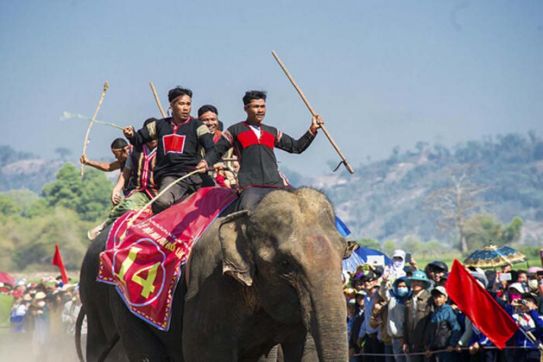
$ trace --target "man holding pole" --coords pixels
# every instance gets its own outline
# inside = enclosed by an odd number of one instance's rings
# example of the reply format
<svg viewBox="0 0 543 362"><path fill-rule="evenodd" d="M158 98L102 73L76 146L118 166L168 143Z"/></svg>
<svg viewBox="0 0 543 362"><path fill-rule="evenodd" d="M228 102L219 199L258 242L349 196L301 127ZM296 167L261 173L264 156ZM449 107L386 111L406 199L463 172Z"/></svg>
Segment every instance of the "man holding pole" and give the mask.
<svg viewBox="0 0 543 362"><path fill-rule="evenodd" d="M127 159L131 151L130 145L122 138L116 138L111 145L111 150L116 160L112 162L104 162L89 160L86 155L83 154L80 158L80 163L83 165L87 165L99 170L106 172L114 171L120 169L122 170Z"/></svg>
<svg viewBox="0 0 543 362"><path fill-rule="evenodd" d="M140 147L145 143L154 140L158 140L156 165L154 172L154 177L159 187L159 191L162 191L179 178L194 170L197 164L202 158L199 151L201 147L208 151L213 148L213 139L208 127L199 120L191 117L192 91L181 87L177 87L169 91L168 97L173 116L151 122L136 132L133 127L128 127L123 130L124 134L135 147ZM152 207L155 214L182 200L186 194L193 192L202 186L202 176L194 174L171 186L167 192L161 193Z"/></svg>
<svg viewBox="0 0 543 362"><path fill-rule="evenodd" d="M198 164L197 169L203 172L210 166L219 161L223 154L233 147L240 163L238 178L240 187L245 188L253 186L285 187L285 182L279 172L276 158L274 152L275 147L291 153L301 153L307 149L314 139L322 123L318 114L313 118L309 129L302 137L297 140L279 131L273 127L263 124L266 111L266 93L262 91L246 91L243 98L244 108L247 115L247 120L233 125L223 132L222 137L216 144L214 149L206 154L206 158Z"/></svg>
<svg viewBox="0 0 543 362"><path fill-rule="evenodd" d="M108 218L102 223L88 231L87 235L90 240L94 240L103 229L129 210L139 210L151 199L157 194L153 173L156 161L156 150L157 140L148 141L142 148L134 148L130 154L114 188L111 199L113 206L109 213ZM144 127L157 119L150 118L144 122ZM129 193L123 193L125 183L128 184Z"/></svg>

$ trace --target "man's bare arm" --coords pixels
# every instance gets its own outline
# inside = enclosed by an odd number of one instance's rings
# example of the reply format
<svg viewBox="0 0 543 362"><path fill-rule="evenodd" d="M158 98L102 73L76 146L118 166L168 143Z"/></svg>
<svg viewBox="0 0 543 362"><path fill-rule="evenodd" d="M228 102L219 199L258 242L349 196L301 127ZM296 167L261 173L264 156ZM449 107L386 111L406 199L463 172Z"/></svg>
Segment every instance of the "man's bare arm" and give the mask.
<svg viewBox="0 0 543 362"><path fill-rule="evenodd" d="M114 171L120 169L121 165L119 161L114 161L109 163L107 162L102 162L98 161L90 160L84 155L82 155L80 159L80 163L94 168L105 172L109 172Z"/></svg>

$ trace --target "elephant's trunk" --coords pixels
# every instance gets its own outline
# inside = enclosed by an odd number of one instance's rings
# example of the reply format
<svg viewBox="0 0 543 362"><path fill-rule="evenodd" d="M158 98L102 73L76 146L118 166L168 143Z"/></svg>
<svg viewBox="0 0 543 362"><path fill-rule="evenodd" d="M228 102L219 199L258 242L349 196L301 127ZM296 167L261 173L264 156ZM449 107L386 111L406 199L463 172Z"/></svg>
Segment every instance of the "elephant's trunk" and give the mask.
<svg viewBox="0 0 543 362"><path fill-rule="evenodd" d="M340 286L340 280L337 276L337 281L330 283L325 282L316 287L311 296L312 310L310 314L309 326L310 332L313 337L319 358L320 362L337 361L348 361L348 355L347 333L346 316L346 304Z"/></svg>

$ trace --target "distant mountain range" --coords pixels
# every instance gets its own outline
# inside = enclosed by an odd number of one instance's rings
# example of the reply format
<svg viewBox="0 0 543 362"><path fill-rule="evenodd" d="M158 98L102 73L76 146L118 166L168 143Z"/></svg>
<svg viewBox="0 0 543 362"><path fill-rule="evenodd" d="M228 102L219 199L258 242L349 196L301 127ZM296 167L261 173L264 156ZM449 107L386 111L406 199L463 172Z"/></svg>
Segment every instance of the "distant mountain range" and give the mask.
<svg viewBox="0 0 543 362"><path fill-rule="evenodd" d="M382 240L401 240L411 234L423 240L445 240L452 237L451 230L438 227L440 216L432 202L432 195L451 188L461 178L467 189L477 189L467 198L476 206L469 210L470 214L483 212L494 214L502 223L509 223L513 217L520 216L524 222L522 242L539 246L543 237L543 139L531 131L527 134L508 134L463 143L451 148L419 142L412 151L395 148L388 159L357 165L355 175L349 175L344 171L312 178L306 177L286 169L282 169L294 185L308 184L323 190L334 203L337 213L346 223L356 237L366 237ZM0 146L0 191L25 188L39 193L44 184L53 180L63 160L45 160L31 154L18 152L7 146Z"/></svg>
<svg viewBox="0 0 543 362"><path fill-rule="evenodd" d="M20 152L15 150L8 146L0 145L0 191L6 191L14 189L28 189L40 194L43 185L54 180L57 171L63 163L61 160L46 160L30 153Z"/></svg>
<svg viewBox="0 0 543 362"><path fill-rule="evenodd" d="M451 230L438 227L441 215L435 210L435 195L454 189L455 181L463 180L465 192L476 190L467 197L474 207L468 214L481 213L492 213L503 223L508 223L516 216L520 216L524 222L522 242L538 246L543 238L543 140L533 133L527 135L511 134L462 143L451 149L438 145L430 145L419 141L414 150L401 152L397 147L388 159L357 166L355 175L350 175L345 172L313 178L312 185L323 190L331 199L339 216L344 220L355 236L374 238L380 240L400 240L411 234L423 240L445 240L453 236Z"/></svg>

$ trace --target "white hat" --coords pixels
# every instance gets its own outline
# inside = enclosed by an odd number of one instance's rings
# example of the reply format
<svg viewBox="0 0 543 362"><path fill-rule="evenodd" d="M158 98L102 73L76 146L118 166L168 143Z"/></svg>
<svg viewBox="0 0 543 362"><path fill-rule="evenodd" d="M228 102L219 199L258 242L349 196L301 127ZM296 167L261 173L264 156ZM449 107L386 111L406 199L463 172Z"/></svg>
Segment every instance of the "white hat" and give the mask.
<svg viewBox="0 0 543 362"><path fill-rule="evenodd" d="M400 249L396 249L393 253L392 258L396 258L397 257L403 259L401 260L405 260L406 252Z"/></svg>
<svg viewBox="0 0 543 362"><path fill-rule="evenodd" d="M514 283L513 283L507 288L509 289L513 289L520 293L524 293L524 289L520 283L516 282Z"/></svg>
<svg viewBox="0 0 543 362"><path fill-rule="evenodd" d="M444 286L438 286L431 290L433 295L434 291L439 293L443 295L448 298L448 294Z"/></svg>

